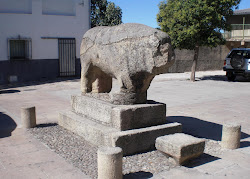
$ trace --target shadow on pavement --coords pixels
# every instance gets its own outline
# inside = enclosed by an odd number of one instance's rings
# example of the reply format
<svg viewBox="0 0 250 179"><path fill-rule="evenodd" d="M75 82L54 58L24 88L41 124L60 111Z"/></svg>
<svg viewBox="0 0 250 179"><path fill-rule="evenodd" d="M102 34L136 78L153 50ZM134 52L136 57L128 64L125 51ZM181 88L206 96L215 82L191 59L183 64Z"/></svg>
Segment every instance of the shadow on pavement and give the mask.
<svg viewBox="0 0 250 179"><path fill-rule="evenodd" d="M222 81L228 81L226 76L224 75L213 75L209 76L205 76L201 78L198 79L200 80L207 80Z"/></svg>
<svg viewBox="0 0 250 179"><path fill-rule="evenodd" d="M22 82L10 84L6 84L0 85L0 89L7 89L12 88L23 87L28 86L41 85L45 84L54 83L66 81L70 81L74 82L75 81L79 81L80 78L78 77L62 77L52 80L48 80L44 81L46 80L27 82Z"/></svg>
<svg viewBox="0 0 250 179"><path fill-rule="evenodd" d="M0 113L0 138L8 137L11 136L11 132L14 131L17 126L14 120L9 116L1 112Z"/></svg>
<svg viewBox="0 0 250 179"><path fill-rule="evenodd" d="M244 142L240 142L240 148L250 147L248 146L250 146L250 142L248 141L242 141Z"/></svg>
<svg viewBox="0 0 250 179"><path fill-rule="evenodd" d="M21 91L19 90L0 90L0 94L4 94L17 93Z"/></svg>
<svg viewBox="0 0 250 179"><path fill-rule="evenodd" d="M178 122L182 124L183 126L183 132L200 138L213 139L211 140L221 141L222 129L222 125L206 121L196 118L184 116L170 116L166 118L167 121L172 122ZM243 132L241 134L241 139L244 139L250 137L250 135L247 134Z"/></svg>
<svg viewBox="0 0 250 179"><path fill-rule="evenodd" d="M130 173L123 176L123 179L147 179L153 177L153 174L149 172L145 172L141 171L140 172Z"/></svg>
<svg viewBox="0 0 250 179"><path fill-rule="evenodd" d="M187 162L184 166L189 168L193 168L207 163L212 162L219 159L222 159L214 156L212 156L208 154L203 153L202 155L201 155L197 158L191 160Z"/></svg>
<svg viewBox="0 0 250 179"><path fill-rule="evenodd" d="M212 75L208 76L205 76L201 78L197 78L202 81L203 80L208 80L221 81L236 82L250 82L250 78L245 78L241 76L237 76L235 80L233 81L228 81L227 77L224 75Z"/></svg>
<svg viewBox="0 0 250 179"><path fill-rule="evenodd" d="M56 123L46 123L44 124L40 124L35 127L38 128L42 128L55 126L59 125Z"/></svg>

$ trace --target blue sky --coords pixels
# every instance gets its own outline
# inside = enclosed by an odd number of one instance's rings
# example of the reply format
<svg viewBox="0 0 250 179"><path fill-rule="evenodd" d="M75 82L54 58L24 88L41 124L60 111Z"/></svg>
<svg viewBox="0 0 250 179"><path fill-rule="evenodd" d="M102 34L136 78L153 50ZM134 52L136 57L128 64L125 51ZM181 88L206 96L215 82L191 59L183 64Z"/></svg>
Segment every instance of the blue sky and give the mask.
<svg viewBox="0 0 250 179"><path fill-rule="evenodd" d="M145 24L154 28L157 27L156 15L158 12L158 4L163 0L107 0L113 2L117 5L121 7L123 14L123 20L122 18L123 23L130 23L132 22ZM239 6L239 9L243 9L250 8L250 0L241 0L241 2Z"/></svg>

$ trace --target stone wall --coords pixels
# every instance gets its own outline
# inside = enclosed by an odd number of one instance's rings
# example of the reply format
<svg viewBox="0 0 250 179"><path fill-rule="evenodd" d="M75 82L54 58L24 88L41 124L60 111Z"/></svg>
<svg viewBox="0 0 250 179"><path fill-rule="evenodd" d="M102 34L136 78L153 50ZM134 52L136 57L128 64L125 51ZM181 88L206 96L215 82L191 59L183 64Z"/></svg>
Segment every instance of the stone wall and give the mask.
<svg viewBox="0 0 250 179"><path fill-rule="evenodd" d="M200 47L198 60L197 67L197 71L217 70L222 70L223 65L224 61L225 58L230 51L230 49L225 46L219 46L215 48L204 47ZM191 68L194 55L194 50L187 50L183 49L181 50L177 49L175 50L176 60L174 64L169 70L170 73L176 73L187 72L191 71Z"/></svg>

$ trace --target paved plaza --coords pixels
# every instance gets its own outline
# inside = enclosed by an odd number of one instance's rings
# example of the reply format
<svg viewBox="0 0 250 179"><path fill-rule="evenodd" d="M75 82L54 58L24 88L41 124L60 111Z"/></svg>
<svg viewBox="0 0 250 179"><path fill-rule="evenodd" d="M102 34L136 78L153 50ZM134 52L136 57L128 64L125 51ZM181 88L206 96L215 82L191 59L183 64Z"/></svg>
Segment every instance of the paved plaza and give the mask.
<svg viewBox="0 0 250 179"><path fill-rule="evenodd" d="M234 150L227 150L222 153L215 156L207 156L206 162L201 162L197 161L188 166L182 167L177 167L170 170L153 176L153 178L207 178L249 178L250 172L250 125L249 121L250 97L250 80L239 78L234 82L227 82L224 71L211 71L207 72L197 72L197 82L191 82L188 80L190 73L166 74L157 76L153 81L148 91L148 99L162 102L167 104L167 115L166 119L171 122L179 122L183 124L183 132L201 138L209 139L215 141L221 141L222 124L228 122L236 122L242 125L241 144L241 148ZM37 140L28 132L21 128L20 110L22 106L31 105L36 106L37 124L52 123L57 123L58 113L70 109L70 97L74 94L80 94L80 79L61 80L44 83L29 83L20 85L8 86L0 86L0 178L10 179L17 178L90 178L59 156ZM114 91L118 89L114 81Z"/></svg>

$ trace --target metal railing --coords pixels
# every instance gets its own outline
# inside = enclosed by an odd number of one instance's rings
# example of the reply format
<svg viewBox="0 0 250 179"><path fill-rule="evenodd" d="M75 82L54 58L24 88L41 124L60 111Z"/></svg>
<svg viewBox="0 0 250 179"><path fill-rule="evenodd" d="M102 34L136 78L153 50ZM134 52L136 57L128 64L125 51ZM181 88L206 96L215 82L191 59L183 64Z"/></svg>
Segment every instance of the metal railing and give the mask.
<svg viewBox="0 0 250 179"><path fill-rule="evenodd" d="M75 38L60 38L58 39L59 55L59 68L60 76L75 76L76 74L76 42Z"/></svg>
<svg viewBox="0 0 250 179"><path fill-rule="evenodd" d="M8 55L9 59L14 60L23 60L32 59L32 43L31 39L23 39L20 38L16 39L8 39Z"/></svg>
<svg viewBox="0 0 250 179"><path fill-rule="evenodd" d="M250 39L250 24L231 24L232 28L233 29L229 32L227 31L223 33L223 37L226 39Z"/></svg>

